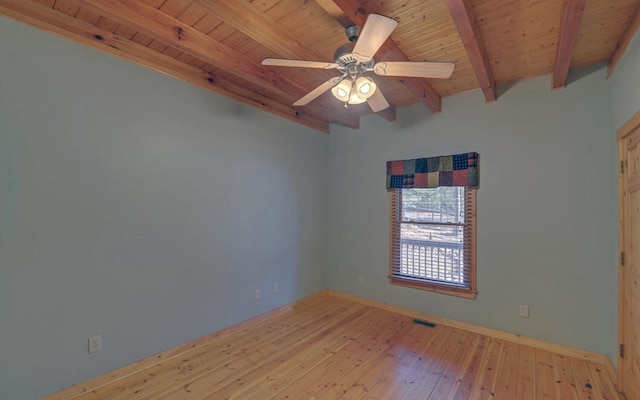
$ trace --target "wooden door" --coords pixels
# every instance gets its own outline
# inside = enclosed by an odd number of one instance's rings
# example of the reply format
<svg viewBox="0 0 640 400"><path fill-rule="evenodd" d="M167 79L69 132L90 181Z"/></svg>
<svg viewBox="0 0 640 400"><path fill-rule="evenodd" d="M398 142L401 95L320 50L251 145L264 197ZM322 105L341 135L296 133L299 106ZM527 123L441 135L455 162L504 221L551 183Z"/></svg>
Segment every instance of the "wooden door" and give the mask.
<svg viewBox="0 0 640 400"><path fill-rule="evenodd" d="M620 238L621 256L619 270L619 335L620 353L618 369L619 373L619 389L625 394L628 399L640 399L640 112L619 130L618 135L620 159L620 232Z"/></svg>

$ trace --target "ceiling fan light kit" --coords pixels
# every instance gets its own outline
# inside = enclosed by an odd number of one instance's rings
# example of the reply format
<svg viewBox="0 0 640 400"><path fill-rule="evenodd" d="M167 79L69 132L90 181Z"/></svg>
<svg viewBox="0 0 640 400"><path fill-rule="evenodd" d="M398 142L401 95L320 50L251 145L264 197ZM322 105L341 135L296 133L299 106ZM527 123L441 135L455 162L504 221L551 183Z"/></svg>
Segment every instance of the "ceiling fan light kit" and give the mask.
<svg viewBox="0 0 640 400"><path fill-rule="evenodd" d="M357 91L358 96L366 100L374 93L377 87L375 83L370 77L361 76L356 80L355 84Z"/></svg>
<svg viewBox="0 0 640 400"><path fill-rule="evenodd" d="M332 94L339 100L345 102L349 100L352 89L353 84L352 80L348 78L344 78L336 85L331 89Z"/></svg>
<svg viewBox="0 0 640 400"><path fill-rule="evenodd" d="M349 102L345 103L345 107L347 107L347 104L361 104L365 102L367 100L363 98L362 98L358 95L356 91L352 91L348 101Z"/></svg>
<svg viewBox="0 0 640 400"><path fill-rule="evenodd" d="M335 77L328 80L294 103L297 106L304 106L330 89L335 98L344 103L346 108L349 104L359 104L367 102L373 111L378 112L390 106L378 88L374 80L363 74L372 72L380 76L405 76L423 78L447 78L453 73L454 63L438 62L400 62L388 61L376 63L373 57L397 26L398 22L390 17L370 13L361 31L358 26L351 26L346 29L347 36L351 42L341 46L336 50L333 63L310 61L267 58L262 61L262 65L330 69L335 69L342 74L339 78Z"/></svg>
<svg viewBox="0 0 640 400"><path fill-rule="evenodd" d="M335 98L345 103L345 107L348 104L361 104L365 102L373 95L376 90L376 84L370 77L360 76L354 82L351 78L347 77L343 79L336 85L331 88L331 91Z"/></svg>

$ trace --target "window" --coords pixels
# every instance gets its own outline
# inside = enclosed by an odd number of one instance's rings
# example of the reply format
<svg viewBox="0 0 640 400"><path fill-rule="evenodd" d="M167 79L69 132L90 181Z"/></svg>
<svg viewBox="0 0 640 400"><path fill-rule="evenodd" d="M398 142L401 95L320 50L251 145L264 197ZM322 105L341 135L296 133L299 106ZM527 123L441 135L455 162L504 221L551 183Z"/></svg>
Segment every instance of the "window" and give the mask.
<svg viewBox="0 0 640 400"><path fill-rule="evenodd" d="M470 298L476 298L475 243L475 219L476 211L475 190L464 186L442 186L434 188L391 189L391 241L390 282L395 284Z"/></svg>

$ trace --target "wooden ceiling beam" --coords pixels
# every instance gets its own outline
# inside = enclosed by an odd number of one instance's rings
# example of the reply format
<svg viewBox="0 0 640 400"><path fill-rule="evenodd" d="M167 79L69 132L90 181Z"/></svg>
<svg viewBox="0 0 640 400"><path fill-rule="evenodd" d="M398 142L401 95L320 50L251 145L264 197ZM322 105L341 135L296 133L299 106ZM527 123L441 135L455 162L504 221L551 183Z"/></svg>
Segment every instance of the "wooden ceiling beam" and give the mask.
<svg viewBox="0 0 640 400"><path fill-rule="evenodd" d="M390 122L394 122L397 121L397 116L395 106L394 108L391 104L389 107L383 110L377 112L376 114L380 115L383 118Z"/></svg>
<svg viewBox="0 0 640 400"><path fill-rule="evenodd" d="M622 58L633 38L640 27L640 3L636 8L625 30L617 44L616 47L609 60L607 70L607 78L611 75Z"/></svg>
<svg viewBox="0 0 640 400"><path fill-rule="evenodd" d="M368 14L362 7L357 0L316 0L316 3L339 22L345 28L353 25L364 26ZM441 97L425 79L404 77L400 81L413 93L415 97L423 103L434 113L441 111ZM390 37L385 42L381 48L380 52L391 55L393 61L410 61L407 57L393 41Z"/></svg>
<svg viewBox="0 0 640 400"><path fill-rule="evenodd" d="M487 102L497 101L496 83L490 68L483 41L477 25L474 12L470 0L447 0L447 4L452 18L474 69L481 88Z"/></svg>
<svg viewBox="0 0 640 400"><path fill-rule="evenodd" d="M298 83L284 76L277 76L243 54L169 15L139 0L71 0L75 3L168 45L264 89L292 103L304 95L309 91ZM309 114L356 129L359 127L359 119L355 116L347 113L332 103L318 101L313 108L308 107L305 111Z"/></svg>
<svg viewBox="0 0 640 400"><path fill-rule="evenodd" d="M317 4L336 20L339 24L346 28L352 25L358 25L362 27L366 18L366 14L362 8L349 1L342 2L337 0L315 0ZM356 21L361 21L360 23L356 23ZM365 18L361 19L363 15Z"/></svg>
<svg viewBox="0 0 640 400"><path fill-rule="evenodd" d="M160 53L108 31L100 28L57 11L38 2L27 0L0 0L0 14L29 25L126 60L218 93L262 110L325 133L329 133L329 124L324 120L254 92Z"/></svg>
<svg viewBox="0 0 640 400"><path fill-rule="evenodd" d="M583 14L586 3L586 0L564 0L559 36L556 55L554 62L554 68L552 74L552 87L553 89L566 87L567 76L570 68L573 52L580 28Z"/></svg>

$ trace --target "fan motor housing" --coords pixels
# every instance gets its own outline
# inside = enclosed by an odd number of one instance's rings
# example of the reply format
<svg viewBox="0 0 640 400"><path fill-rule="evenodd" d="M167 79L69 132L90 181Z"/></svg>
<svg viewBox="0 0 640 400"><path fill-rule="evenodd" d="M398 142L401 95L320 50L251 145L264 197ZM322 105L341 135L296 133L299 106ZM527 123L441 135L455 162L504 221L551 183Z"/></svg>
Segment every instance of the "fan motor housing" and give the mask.
<svg viewBox="0 0 640 400"><path fill-rule="evenodd" d="M342 45L337 48L334 54L334 62L339 65L339 68L345 69L349 66L358 63L358 60L355 59L352 54L355 43L351 42ZM371 68L375 64L375 60L373 58L366 63L361 64L364 70Z"/></svg>

